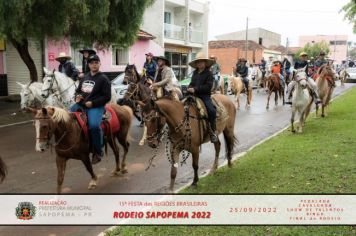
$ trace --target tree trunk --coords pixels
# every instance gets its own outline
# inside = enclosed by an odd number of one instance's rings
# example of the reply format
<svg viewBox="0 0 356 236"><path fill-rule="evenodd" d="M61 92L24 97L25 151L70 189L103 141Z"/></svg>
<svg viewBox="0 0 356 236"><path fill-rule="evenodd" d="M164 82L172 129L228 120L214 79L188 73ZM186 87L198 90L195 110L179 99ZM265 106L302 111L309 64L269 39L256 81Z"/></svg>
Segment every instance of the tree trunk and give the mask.
<svg viewBox="0 0 356 236"><path fill-rule="evenodd" d="M20 42L17 41L13 39L10 39L11 42L17 50L21 58L24 62L29 70L30 74L30 79L31 83L33 82L37 82L38 80L37 70L34 62L29 52L28 47L28 39L25 39Z"/></svg>

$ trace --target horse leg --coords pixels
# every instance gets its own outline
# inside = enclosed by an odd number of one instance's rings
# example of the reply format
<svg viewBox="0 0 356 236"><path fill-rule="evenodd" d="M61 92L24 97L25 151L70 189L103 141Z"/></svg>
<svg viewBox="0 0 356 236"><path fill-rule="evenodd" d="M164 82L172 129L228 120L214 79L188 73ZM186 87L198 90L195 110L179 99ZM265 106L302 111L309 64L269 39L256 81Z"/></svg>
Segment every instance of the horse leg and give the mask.
<svg viewBox="0 0 356 236"><path fill-rule="evenodd" d="M172 147L171 155L172 155L171 171L170 176L171 174L170 186L169 191L173 193L174 192L174 188L175 180L177 173L179 157L179 151L177 151L175 147ZM172 143L171 145L173 145Z"/></svg>
<svg viewBox="0 0 356 236"><path fill-rule="evenodd" d="M293 107L292 109L291 124L291 130L294 134L295 133L294 124L294 120L296 111Z"/></svg>
<svg viewBox="0 0 356 236"><path fill-rule="evenodd" d="M214 174L218 167L218 160L220 152L221 144L219 140L218 142L214 143L215 153L215 157L213 165L210 171L210 174Z"/></svg>
<svg viewBox="0 0 356 236"><path fill-rule="evenodd" d="M198 174L199 162L199 150L192 150L192 166L194 170L194 177L193 182L191 186L193 187L197 187L197 183L199 180Z"/></svg>
<svg viewBox="0 0 356 236"><path fill-rule="evenodd" d="M147 136L147 127L148 126L144 125L144 130L143 135L139 143L140 146L143 146L145 143Z"/></svg>
<svg viewBox="0 0 356 236"><path fill-rule="evenodd" d="M240 100L239 102L240 96L240 92L237 92L236 97L236 101L237 105L236 109L239 110L240 110Z"/></svg>
<svg viewBox="0 0 356 236"><path fill-rule="evenodd" d="M111 172L110 176L118 176L120 171L120 165L119 150L118 146L115 142L115 140L113 140L109 139L108 142L110 146L114 153L116 166L115 165L115 169Z"/></svg>
<svg viewBox="0 0 356 236"><path fill-rule="evenodd" d="M266 108L268 111L269 107L269 103L270 97L272 92L270 91L269 90L267 100L267 104Z"/></svg>
<svg viewBox="0 0 356 236"><path fill-rule="evenodd" d="M278 106L278 91L275 91L275 106Z"/></svg>
<svg viewBox="0 0 356 236"><path fill-rule="evenodd" d="M57 194L61 194L62 190L62 184L63 184L67 160L63 157L57 155L56 157L57 173Z"/></svg>
<svg viewBox="0 0 356 236"><path fill-rule="evenodd" d="M299 122L298 133L302 133L303 132L304 122L305 111L304 111L300 113Z"/></svg>
<svg viewBox="0 0 356 236"><path fill-rule="evenodd" d="M93 170L92 165L90 161L89 155L86 155L81 158L83 159L81 159L87 170L90 174L92 179L91 180L89 183L88 188L90 190L95 189L97 185L97 179L98 179Z"/></svg>
<svg viewBox="0 0 356 236"><path fill-rule="evenodd" d="M322 104L322 112L321 117L323 117L324 119L325 115L325 109L326 105Z"/></svg>
<svg viewBox="0 0 356 236"><path fill-rule="evenodd" d="M118 141L122 146L124 150L123 158L121 164L121 173L124 174L128 172L127 168L126 167L126 160L127 154L129 150L130 143L127 140L128 133L129 129L127 128L128 129L124 131L126 132L120 131L117 135L117 139Z"/></svg>
<svg viewBox="0 0 356 236"><path fill-rule="evenodd" d="M233 127L226 127L223 132L225 143L225 149L228 162L228 167L232 168L232 154L235 142L234 131Z"/></svg>

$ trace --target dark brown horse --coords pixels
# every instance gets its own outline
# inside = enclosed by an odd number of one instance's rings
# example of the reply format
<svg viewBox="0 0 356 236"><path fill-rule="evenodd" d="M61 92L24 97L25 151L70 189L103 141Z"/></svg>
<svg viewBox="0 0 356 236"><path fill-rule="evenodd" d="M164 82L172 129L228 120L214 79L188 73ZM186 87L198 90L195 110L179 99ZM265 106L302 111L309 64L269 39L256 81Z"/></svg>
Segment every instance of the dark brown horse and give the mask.
<svg viewBox="0 0 356 236"><path fill-rule="evenodd" d="M40 110L30 109L35 114L36 140L36 151L42 152L49 148L50 140L54 134L55 140L54 146L56 153L56 161L58 173L57 178L57 193L61 193L67 161L71 159L81 160L90 174L91 178L88 189L94 189L97 185L97 177L93 170L89 155L90 154L89 143L80 126L70 113L63 109L54 107L47 107ZM109 104L120 120L120 130L107 138L107 141L111 147L115 156L116 166L111 175L117 175L120 173L126 173L126 156L129 148L129 144L128 140L132 117L131 109L125 106L121 106L114 104ZM119 151L115 138L124 147L124 155L120 169Z"/></svg>
<svg viewBox="0 0 356 236"><path fill-rule="evenodd" d="M199 155L199 147L204 143L209 141L209 132L205 121L199 118L199 110L193 105L185 106L180 102L165 98L162 98L156 101L150 100L143 109L144 120L147 126L148 142L150 147L155 148L159 145L164 124L167 123L169 128L169 136L171 143L170 155L171 157L171 172L170 191L173 191L179 160L179 153L184 150L191 152L193 159L192 164L194 171L194 178L192 186L196 186L198 181ZM222 104L228 115L225 119L221 120L217 119L217 130L219 134L223 132L226 146L226 155L228 162L228 166L232 167L232 153L237 141L234 131L236 111L233 103L226 95L216 94L212 96ZM218 166L218 160L221 144L218 142L214 144L215 148L215 159L210 173L214 173Z"/></svg>
<svg viewBox="0 0 356 236"><path fill-rule="evenodd" d="M7 168L1 157L0 158L0 183L4 180L7 174Z"/></svg>
<svg viewBox="0 0 356 236"><path fill-rule="evenodd" d="M284 85L281 84L280 78L279 74L271 74L265 79L267 91L268 93L267 104L266 108L268 111L269 107L269 103L271 95L274 91L275 95L275 106L278 106L278 96L282 99L283 103L284 106L285 104L284 89Z"/></svg>

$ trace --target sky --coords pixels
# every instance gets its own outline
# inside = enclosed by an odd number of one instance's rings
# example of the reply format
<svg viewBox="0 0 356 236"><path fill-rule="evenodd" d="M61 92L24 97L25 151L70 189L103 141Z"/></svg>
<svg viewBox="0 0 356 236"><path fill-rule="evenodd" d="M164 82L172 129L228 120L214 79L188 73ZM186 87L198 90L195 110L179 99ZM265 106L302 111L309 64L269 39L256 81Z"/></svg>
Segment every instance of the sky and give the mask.
<svg viewBox="0 0 356 236"><path fill-rule="evenodd" d="M259 27L281 34L282 40L282 44L285 45L287 36L289 41L289 46L298 46L298 41L299 35L349 35L348 40L356 42L356 35L352 33L352 25L343 19L344 15L343 12L339 13L341 8L351 0L209 0L210 4L209 31L209 40L214 40L216 35L242 30L246 29L246 18L249 17L249 28L254 28Z"/></svg>

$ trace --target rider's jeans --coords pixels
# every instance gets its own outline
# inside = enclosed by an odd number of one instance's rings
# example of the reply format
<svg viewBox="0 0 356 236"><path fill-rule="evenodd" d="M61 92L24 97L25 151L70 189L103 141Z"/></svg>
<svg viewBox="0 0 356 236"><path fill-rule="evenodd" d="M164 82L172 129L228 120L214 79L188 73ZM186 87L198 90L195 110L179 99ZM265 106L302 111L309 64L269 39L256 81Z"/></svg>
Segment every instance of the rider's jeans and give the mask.
<svg viewBox="0 0 356 236"><path fill-rule="evenodd" d="M85 110L87 114L88 118L88 123L91 141L94 149L95 153L101 156L103 155L102 146L103 148L103 136L101 127L101 123L105 108L104 106L100 107L90 108L84 108L78 104L74 104L70 109L71 112L74 112L78 110L78 109Z"/></svg>
<svg viewBox="0 0 356 236"><path fill-rule="evenodd" d="M307 84L310 89L312 89L313 93L314 91L316 95L319 96L318 93L317 86L315 82L312 78L308 77L307 80ZM291 91L292 91L294 87L297 82L293 80L292 82L291 80L291 84L290 82L287 89L287 97L291 97Z"/></svg>
<svg viewBox="0 0 356 236"><path fill-rule="evenodd" d="M246 89L248 90L249 83L249 79L246 77L242 77L242 81L244 84Z"/></svg>

